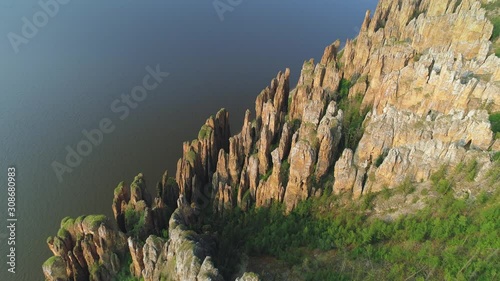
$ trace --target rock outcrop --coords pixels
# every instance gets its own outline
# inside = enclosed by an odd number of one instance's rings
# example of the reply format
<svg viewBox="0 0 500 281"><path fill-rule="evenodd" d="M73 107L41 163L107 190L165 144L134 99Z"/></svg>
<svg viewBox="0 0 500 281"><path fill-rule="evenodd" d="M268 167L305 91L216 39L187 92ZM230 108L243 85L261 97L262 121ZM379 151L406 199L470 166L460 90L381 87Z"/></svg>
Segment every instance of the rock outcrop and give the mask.
<svg viewBox="0 0 500 281"><path fill-rule="evenodd" d="M124 264L127 249L126 236L122 233L114 228L106 217L101 215L94 215L90 216L82 216L75 219L67 217L61 221L61 228L56 236L47 238L47 243L54 256L48 259L43 266L43 270L46 280L72 280L76 281L91 280L111 280Z"/></svg>

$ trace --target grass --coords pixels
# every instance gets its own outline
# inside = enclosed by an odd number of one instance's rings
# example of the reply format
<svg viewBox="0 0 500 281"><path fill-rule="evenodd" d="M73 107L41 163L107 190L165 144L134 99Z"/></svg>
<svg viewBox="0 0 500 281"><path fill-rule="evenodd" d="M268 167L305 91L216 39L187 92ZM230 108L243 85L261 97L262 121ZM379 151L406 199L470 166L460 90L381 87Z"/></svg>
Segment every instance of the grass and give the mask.
<svg viewBox="0 0 500 281"><path fill-rule="evenodd" d="M139 279L135 277L134 277L130 271L130 266L132 263L132 259L129 253L127 253L120 270L117 274L112 280L115 281L140 281L144 279Z"/></svg>
<svg viewBox="0 0 500 281"><path fill-rule="evenodd" d="M493 167L489 169L486 176L489 184L491 185L498 184L496 183L500 182L500 152L496 152L493 156L493 162L494 160Z"/></svg>
<svg viewBox="0 0 500 281"><path fill-rule="evenodd" d="M289 179L289 175L290 163L286 159L281 163L280 172L280 173L283 185L284 186L286 187L288 183Z"/></svg>
<svg viewBox="0 0 500 281"><path fill-rule="evenodd" d="M359 94L352 98L347 97L340 100L339 104L339 108L343 110L344 114L343 124L342 129L342 138L340 143L341 151L345 148L349 148L355 151L364 133L363 122L366 116L369 111L369 108L361 108L363 96ZM341 96L343 95L341 91Z"/></svg>
<svg viewBox="0 0 500 281"><path fill-rule="evenodd" d="M350 81L346 79L342 79L340 82L339 88L338 91L340 95L340 99L344 99L348 98L349 92L350 89L352 85L351 81Z"/></svg>
<svg viewBox="0 0 500 281"><path fill-rule="evenodd" d="M344 115L342 127L342 138L340 144L340 151L346 148L349 148L355 151L360 140L364 132L363 122L370 108L362 108L363 94L358 94L353 97L349 97L349 92L353 84L350 80L342 79L337 91L338 95L337 100L339 107L343 111ZM364 76L361 76L356 79L359 79Z"/></svg>

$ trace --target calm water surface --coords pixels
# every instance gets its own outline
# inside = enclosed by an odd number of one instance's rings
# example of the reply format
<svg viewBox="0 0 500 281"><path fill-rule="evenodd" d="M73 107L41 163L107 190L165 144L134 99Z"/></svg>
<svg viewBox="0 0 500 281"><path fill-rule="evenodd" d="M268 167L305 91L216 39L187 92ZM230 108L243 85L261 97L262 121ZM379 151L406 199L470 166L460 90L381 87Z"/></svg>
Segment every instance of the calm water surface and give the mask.
<svg viewBox="0 0 500 281"><path fill-rule="evenodd" d="M231 12L226 12L222 22L210 1L171 0L127 1L71 1L65 5L15 54L7 37L8 32L22 33L23 17L30 19L41 9L35 0L0 0L0 220L0 280L43 280L41 265L51 254L45 243L46 238L57 233L60 220L66 216L100 213L112 216L111 206L113 189L122 179L129 182L138 172L143 172L152 188L166 168L174 175L176 161L180 157L182 142L196 137L199 128L207 117L223 107L230 111L232 132L238 133L246 108L253 108L255 97L280 70L290 66L295 85L303 61L312 57L318 60L326 46L338 38L343 40L356 34L367 9L374 9L376 0L350 1L273 1L245 0ZM52 161L64 162L68 145L74 148L83 138L82 130L96 129L103 118L109 118L116 128L71 172L63 175L63 181L59 182L51 166ZM7 166L17 167L17 263L15 275L6 272L6 183ZM110 108L112 102L142 83L148 65L157 66L171 74L122 121Z"/></svg>

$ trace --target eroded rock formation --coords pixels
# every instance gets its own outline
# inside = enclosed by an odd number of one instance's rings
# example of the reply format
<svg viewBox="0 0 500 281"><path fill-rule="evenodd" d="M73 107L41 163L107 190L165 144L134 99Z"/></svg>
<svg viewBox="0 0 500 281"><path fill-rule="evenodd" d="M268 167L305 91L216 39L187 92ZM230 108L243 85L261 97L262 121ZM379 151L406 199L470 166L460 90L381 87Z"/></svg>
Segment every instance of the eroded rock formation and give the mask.
<svg viewBox="0 0 500 281"><path fill-rule="evenodd" d="M500 58L496 56L491 39L493 28L478 0L419 0L407 1L381 0L373 16L367 12L359 34L354 40L348 40L342 51L339 40L327 47L319 63L309 60L304 62L296 88L290 88L290 69L280 72L256 98L254 119L250 110L246 112L241 132L231 137L227 112L223 109L206 121L195 140L183 144L183 157L178 161L175 182L166 173L157 187L158 194L154 199L149 195L142 175L137 176L131 185L120 184L115 191L113 210L119 229L130 237L104 223L93 224L80 218L71 223L66 219L58 236L49 238L48 243L55 256L44 263L43 270L47 280L109 280L122 264L124 253L132 257L131 271L133 275L149 280L223 280L210 258L214 250L213 239L210 234L190 231L188 226L196 222L199 213L210 208L220 214L237 207L246 210L251 206L262 207L278 202L284 203L288 212L308 197L317 196L328 190L357 199L367 193L393 188L406 181L425 182L442 166L455 166L473 159L478 164L478 178L485 175L493 154L500 150L500 141L493 131L489 119L490 114L500 111ZM130 222L136 214L143 225L138 230ZM237 280L258 280L257 276L246 274ZM168 229L169 239L160 238L161 230ZM166 212L175 210L168 224Z"/></svg>
<svg viewBox="0 0 500 281"><path fill-rule="evenodd" d="M384 187L391 188L408 179L412 181L425 181L442 165L455 165L474 158L486 168L493 151L497 151L500 143L494 136L488 119L489 113L499 111L499 73L500 59L494 54L491 39L493 27L479 1L443 1L431 0L403 1L381 0L373 16L368 11L356 40L349 40L343 50L339 52L339 40L327 47L319 64L311 60L304 62L297 86L289 91L289 70L279 74L257 98L255 110L256 116L252 123L247 112L241 133L229 139L230 151L219 154L213 185L214 208L219 212L237 206L246 210L249 205L266 206L274 201L285 202L288 212L302 200L322 193L321 179L333 173L334 178L333 191L337 193L349 193L358 199L363 193L380 191ZM358 111L369 110L362 125L363 134L355 149L350 149L342 138L351 140L352 120L344 120L344 112L338 105L345 99L362 101Z"/></svg>

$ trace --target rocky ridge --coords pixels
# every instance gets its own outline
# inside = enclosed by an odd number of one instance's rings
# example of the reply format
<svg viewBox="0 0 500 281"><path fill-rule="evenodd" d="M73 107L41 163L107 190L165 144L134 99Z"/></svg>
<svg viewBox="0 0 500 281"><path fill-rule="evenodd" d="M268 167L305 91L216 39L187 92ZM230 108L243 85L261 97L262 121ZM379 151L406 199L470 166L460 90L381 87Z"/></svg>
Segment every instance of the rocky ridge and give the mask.
<svg viewBox="0 0 500 281"><path fill-rule="evenodd" d="M329 191L345 195L353 200L374 192L394 188L407 181L417 183L429 181L432 174L444 166L452 167L471 161L477 161L478 171L474 180L479 183L492 163L492 155L500 150L500 142L489 120L491 114L500 111L500 58L496 56L492 39L493 28L479 0L417 0L407 1L381 0L373 16L367 12L359 34L354 40L348 40L341 51L339 40L327 47L320 61L316 64L312 59L304 62L296 88L290 88L290 69L280 72L258 96L255 103L255 117L247 110L241 131L234 136L230 136L229 113L223 109L206 121L195 140L183 144L183 157L178 161L175 181L166 174L158 185L158 194L154 200L148 194L141 174L129 187L122 183L116 190L112 208L120 230L103 229L114 243L105 243L122 263L127 252L132 257L131 274L148 280L223 280L212 261L213 237L188 230L200 212L209 206L220 215L237 207L245 211L252 206L265 207L275 202L283 203L289 213L300 201ZM103 244L89 242L89 256L95 256L104 267L101 277L91 274L92 261L72 262L71 249L82 243L80 238L90 234L83 231L47 241L55 256L43 266L47 280L75 280L79 276L94 276L92 280L107 280L117 273L117 266L109 266L111 258L98 256ZM139 230L127 225L127 209L129 214L135 214L143 224ZM165 228L168 214L176 208L168 225L169 239L158 237ZM244 274L240 280L255 280L253 274ZM121 232L141 237L125 237Z"/></svg>
<svg viewBox="0 0 500 281"><path fill-rule="evenodd" d="M376 192L384 188L394 188L407 179L416 182L427 181L432 173L444 165L452 166L475 158L485 170L491 162L492 151L498 151L500 141L494 137L488 117L489 113L499 111L500 60L495 54L490 39L493 27L479 1L441 1L429 0L401 1L381 0L372 18L368 11L360 32L355 40L348 40L341 52L339 40L327 47L319 63L309 60L304 63L297 86L290 91L289 80L290 69L278 74L256 99L254 121L247 110L241 133L229 138L229 149L220 150L211 181L211 170L202 170L202 176L187 174L177 178L191 178L194 182L208 175L213 187L212 199L214 208L219 212L237 207L244 209L253 204L259 207L268 205L275 201L285 203L288 212L300 201L322 193L326 187L319 185L330 173L335 176L331 187L335 193L350 193L355 199L368 192ZM350 139L349 120L343 120L345 115L339 104L344 99L361 101L360 112L367 110L362 126L362 138L350 148L341 138ZM349 86L345 96L340 92L346 82ZM181 161L186 162L189 155L184 155ZM383 161L374 165L378 157Z"/></svg>

